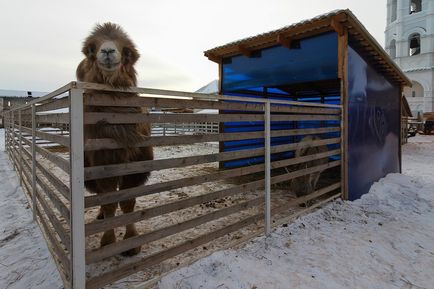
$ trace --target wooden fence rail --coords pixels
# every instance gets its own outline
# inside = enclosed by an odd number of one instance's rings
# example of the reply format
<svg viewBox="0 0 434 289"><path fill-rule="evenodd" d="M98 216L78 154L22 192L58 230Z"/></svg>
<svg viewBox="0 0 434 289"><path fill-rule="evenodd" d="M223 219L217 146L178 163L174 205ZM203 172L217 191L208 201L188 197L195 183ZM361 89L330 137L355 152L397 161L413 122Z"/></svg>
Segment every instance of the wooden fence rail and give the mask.
<svg viewBox="0 0 434 289"><path fill-rule="evenodd" d="M39 224L67 289L99 288L138 272L150 270L162 262L178 258L192 249L199 251L206 242L214 250L225 247L233 234L243 235L243 239L256 235L260 231L270 232L272 224L278 224L280 219L299 215L310 208L300 209L299 204L312 204L312 208L339 196L342 185L339 171L342 167L341 132L342 106L336 105L320 104L217 95L205 95L186 92L141 88L122 90L97 84L73 82L41 98L7 112L5 116L5 140L6 148L33 210L35 219ZM134 147L154 147L156 159L101 166L84 166L85 151L114 150L125 148L112 139L83 139L84 125L92 125L101 121L114 125L151 123L153 132ZM140 186L94 195L85 192L83 182L146 172L151 172L150 182ZM316 173L327 175L313 193L297 198L289 190L290 181ZM135 223L138 228L138 235L102 247L98 246L101 232ZM98 206L138 199L135 211L103 219L95 219ZM85 106L114 107L140 106L152 109L149 113L124 113L86 112ZM144 250L137 258L106 266L113 256L143 245L149 246L149 252ZM325 147L328 149L315 154L296 156L296 150L308 147ZM131 91L131 98L115 99L106 96L105 91ZM188 111L213 110L220 113L155 113L168 109L184 109ZM248 131L221 131L221 125L231 123L240 130L250 127ZM223 170L219 164L224 162L241 163ZM321 137L310 141L299 142L307 134ZM225 144L235 144L231 150L223 149ZM96 273L85 268L97 268Z"/></svg>

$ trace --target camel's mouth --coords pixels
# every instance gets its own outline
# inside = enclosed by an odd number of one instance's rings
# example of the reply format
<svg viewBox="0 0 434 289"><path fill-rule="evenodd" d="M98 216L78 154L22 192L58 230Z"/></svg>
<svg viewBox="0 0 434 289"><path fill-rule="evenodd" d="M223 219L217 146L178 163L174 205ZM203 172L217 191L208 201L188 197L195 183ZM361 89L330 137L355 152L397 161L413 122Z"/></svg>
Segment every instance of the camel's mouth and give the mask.
<svg viewBox="0 0 434 289"><path fill-rule="evenodd" d="M102 69L108 71L114 71L118 69L121 63L122 62L118 62L104 61L105 62L98 61L98 66Z"/></svg>

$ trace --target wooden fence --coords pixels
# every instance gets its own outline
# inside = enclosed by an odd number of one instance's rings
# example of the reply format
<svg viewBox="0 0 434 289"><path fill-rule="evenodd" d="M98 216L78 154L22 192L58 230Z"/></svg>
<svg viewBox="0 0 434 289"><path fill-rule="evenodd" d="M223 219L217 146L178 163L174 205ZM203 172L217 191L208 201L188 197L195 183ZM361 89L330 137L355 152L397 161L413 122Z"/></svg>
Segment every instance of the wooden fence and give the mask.
<svg viewBox="0 0 434 289"><path fill-rule="evenodd" d="M206 245L215 249L223 248L237 240L245 240L262 232L269 233L272 227L307 210L340 196L341 181L339 171L341 164L341 106L249 98L210 95L173 91L139 88L133 88L128 91L147 95L122 100L105 97L103 93L91 98L82 95L86 90L117 91L112 88L97 84L72 82L60 89L28 104L10 111L5 117L6 147L32 205L34 216L39 223L61 274L66 288L99 288L141 271L146 271L172 259L183 260L186 253L194 249L197 254L208 249ZM211 132L188 135L151 135L136 146L154 146L156 157L152 160L102 166L84 167L84 151L122 148L111 139L91 139L84 142L83 127L87 124L94 124L101 120L114 124L157 123L183 124L240 122L245 123L263 123L264 130L244 132ZM151 179L147 184L129 189L122 189L102 195L92 195L85 192L84 181L138 173L151 172ZM224 114L175 114L82 112L84 106L136 106L161 108L216 109L232 112ZM287 182L298 177L318 172L337 170L338 177L322 181L316 191L306 196L296 198L288 192ZM95 219L99 206L122 201L137 197L136 211L101 220ZM122 227L134 223L138 226L139 235L99 248L98 243L101 232ZM300 157L275 158L283 153L291 153L301 146L298 142L303 135L320 135L321 139L308 142L304 146L329 146L329 151ZM221 151L216 147L206 147L207 151L201 151L201 144L250 140L261 140L262 145L233 151ZM228 169L219 169L219 162L250 159L259 158L258 162ZM120 253L142 245L147 247L136 257L113 261ZM308 128L273 128L273 124L290 122L318 124ZM300 164L327 158L327 163L301 168ZM292 142L272 144L272 139L292 136ZM164 153L172 147L185 147L178 153ZM299 204L314 203L312 207L302 209ZM167 271L177 266L169 263Z"/></svg>
<svg viewBox="0 0 434 289"><path fill-rule="evenodd" d="M152 136L160 136L181 135L188 135L207 134L218 133L219 129L218 123L214 122L215 123L209 122L211 123L158 123L152 124Z"/></svg>

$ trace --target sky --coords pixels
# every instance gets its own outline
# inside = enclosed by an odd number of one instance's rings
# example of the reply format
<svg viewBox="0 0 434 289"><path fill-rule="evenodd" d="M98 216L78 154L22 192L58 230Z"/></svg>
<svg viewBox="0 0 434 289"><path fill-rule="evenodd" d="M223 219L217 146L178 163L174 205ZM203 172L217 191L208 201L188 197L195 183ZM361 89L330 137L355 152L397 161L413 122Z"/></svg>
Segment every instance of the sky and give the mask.
<svg viewBox="0 0 434 289"><path fill-rule="evenodd" d="M337 9L350 9L380 44L384 47L384 33L386 22L386 0L305 0L301 1L285 0L220 0L216 1L202 0L123 0L76 0L72 1L54 0L0 0L0 89L51 91L75 79L75 71L78 64L83 58L81 47L83 41L96 23L113 22L121 25L133 40L142 56L136 65L139 86L144 87L190 91L195 91L218 77L218 66L202 55L204 51L236 40L272 30Z"/></svg>

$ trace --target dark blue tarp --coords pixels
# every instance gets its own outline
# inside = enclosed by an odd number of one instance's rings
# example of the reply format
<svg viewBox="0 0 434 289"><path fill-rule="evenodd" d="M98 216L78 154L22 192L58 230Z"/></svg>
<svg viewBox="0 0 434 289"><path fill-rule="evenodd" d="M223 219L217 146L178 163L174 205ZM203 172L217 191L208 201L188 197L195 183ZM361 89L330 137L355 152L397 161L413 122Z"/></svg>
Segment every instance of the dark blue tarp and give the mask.
<svg viewBox="0 0 434 289"><path fill-rule="evenodd" d="M299 48L289 49L282 46L276 46L264 49L255 57L248 58L242 55L232 57L223 61L223 71L222 88L224 93L227 93L244 89L260 88L265 86L269 87L314 81L333 79L337 79L338 43L336 33L332 32L301 40Z"/></svg>
<svg viewBox="0 0 434 289"><path fill-rule="evenodd" d="M240 55L224 59L222 69L222 94L250 97L291 100L289 93L280 88L288 85L337 79L338 47L337 35L334 31L301 40L297 48L290 49L280 46L276 46L258 51L250 58ZM339 122L327 121L307 121L299 122L271 122L271 130L279 130L300 128L314 128L322 126L340 126ZM264 131L264 122L225 122L223 126L223 132L241 132ZM339 86L334 88L335 92L321 97L308 91L297 94L298 101L320 102L334 104L340 104ZM222 146L222 151L231 151L264 147L263 138L247 140L224 142ZM263 162L263 156L235 161L225 162L223 166L227 168ZM284 136L282 137L274 137L271 141L272 145L277 145L297 142L303 136ZM272 160L293 157L292 151L272 155ZM324 137L338 137L339 133L325 134ZM333 145L330 150L339 146Z"/></svg>
<svg viewBox="0 0 434 289"><path fill-rule="evenodd" d="M359 198L364 194L368 192L372 184L389 173L399 172L400 168L399 142L400 130L400 88L389 81L372 67L357 51L349 47L349 64L348 68L349 86L349 137L348 141L349 155L349 199L353 200Z"/></svg>

